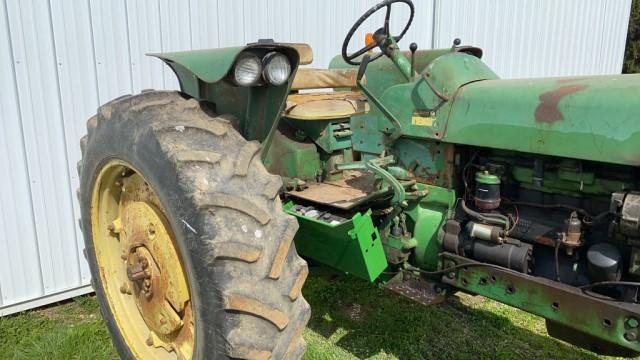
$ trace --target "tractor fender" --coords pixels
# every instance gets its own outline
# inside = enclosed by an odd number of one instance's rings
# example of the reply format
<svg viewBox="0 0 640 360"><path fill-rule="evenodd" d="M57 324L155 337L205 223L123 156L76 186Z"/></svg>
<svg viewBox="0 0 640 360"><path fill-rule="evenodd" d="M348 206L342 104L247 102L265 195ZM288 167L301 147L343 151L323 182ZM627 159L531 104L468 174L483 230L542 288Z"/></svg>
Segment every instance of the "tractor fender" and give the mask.
<svg viewBox="0 0 640 360"><path fill-rule="evenodd" d="M215 112L229 114L233 119L233 124L247 140L257 140L263 143L263 154L269 146L270 136L277 124L299 64L308 64L314 59L309 45L297 43L277 43L271 40L261 40L257 42L237 47L150 54L162 60L173 70L178 79L181 91L205 104L211 105ZM265 83L260 83L250 86L237 86L231 79L229 75L233 68L235 62L240 54L250 52L261 58L272 51L279 51L288 57L291 67L291 74L288 82L278 86Z"/></svg>
<svg viewBox="0 0 640 360"><path fill-rule="evenodd" d="M161 53L151 53L146 55L159 58L164 62L173 70L177 77L182 91L196 98L201 98L199 91L199 82L210 84L218 82L222 80L226 77L240 53L248 49L266 49L287 48L294 49L298 59L294 59L301 64L307 64L312 62L313 58L312 52L309 45L300 43L279 43L263 41L249 44L244 46L196 50Z"/></svg>

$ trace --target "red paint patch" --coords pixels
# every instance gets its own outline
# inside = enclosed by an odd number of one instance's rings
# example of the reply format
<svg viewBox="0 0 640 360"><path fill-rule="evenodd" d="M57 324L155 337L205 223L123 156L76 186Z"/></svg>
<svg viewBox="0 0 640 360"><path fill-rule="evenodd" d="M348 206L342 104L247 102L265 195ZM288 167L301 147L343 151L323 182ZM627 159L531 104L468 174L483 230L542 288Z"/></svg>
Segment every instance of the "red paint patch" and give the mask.
<svg viewBox="0 0 640 360"><path fill-rule="evenodd" d="M585 84L577 84L571 85L562 86L554 90L541 94L539 97L540 102L535 111L535 118L538 123L547 123L551 124L564 119L564 118L558 107L559 102L566 96L579 91L584 90L588 86Z"/></svg>

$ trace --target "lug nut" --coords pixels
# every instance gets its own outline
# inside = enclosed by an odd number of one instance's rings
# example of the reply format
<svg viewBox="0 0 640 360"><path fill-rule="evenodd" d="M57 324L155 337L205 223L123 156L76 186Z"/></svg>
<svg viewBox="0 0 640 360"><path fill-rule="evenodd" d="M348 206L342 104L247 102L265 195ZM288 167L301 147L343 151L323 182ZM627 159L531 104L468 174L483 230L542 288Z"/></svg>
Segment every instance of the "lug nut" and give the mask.
<svg viewBox="0 0 640 360"><path fill-rule="evenodd" d="M639 323L637 319L635 318L629 318L627 321L627 325L632 328L634 328L638 327Z"/></svg>
<svg viewBox="0 0 640 360"><path fill-rule="evenodd" d="M146 341L146 345L149 346L153 346L154 342L152 337L150 336L149 336Z"/></svg>
<svg viewBox="0 0 640 360"><path fill-rule="evenodd" d="M146 277L143 270L139 267L139 264L135 264L133 265L129 265L127 268L127 275L130 281L138 281L143 279Z"/></svg>
<svg viewBox="0 0 640 360"><path fill-rule="evenodd" d="M122 294L126 294L128 289L129 288L125 285L127 284L123 284L122 286L121 284L120 291Z"/></svg>
<svg viewBox="0 0 640 360"><path fill-rule="evenodd" d="M634 332L629 331L624 334L624 337L627 341L632 342L637 340L637 334Z"/></svg>

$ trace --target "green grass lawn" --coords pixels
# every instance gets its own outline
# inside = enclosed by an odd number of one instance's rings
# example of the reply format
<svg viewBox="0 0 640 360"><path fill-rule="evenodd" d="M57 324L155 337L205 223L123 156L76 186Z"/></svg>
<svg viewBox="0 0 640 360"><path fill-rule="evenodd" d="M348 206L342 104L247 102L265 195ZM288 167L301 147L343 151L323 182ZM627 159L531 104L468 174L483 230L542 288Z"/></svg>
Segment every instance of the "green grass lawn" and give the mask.
<svg viewBox="0 0 640 360"><path fill-rule="evenodd" d="M532 359L597 359L601 357L546 336L544 320L483 298L466 295L454 295L441 305L425 307L367 283L349 277L313 277L308 280L303 293L312 307L312 318L304 335L308 345L306 359ZM0 318L0 359L118 359L106 329L100 317L95 296L83 296L56 306Z"/></svg>

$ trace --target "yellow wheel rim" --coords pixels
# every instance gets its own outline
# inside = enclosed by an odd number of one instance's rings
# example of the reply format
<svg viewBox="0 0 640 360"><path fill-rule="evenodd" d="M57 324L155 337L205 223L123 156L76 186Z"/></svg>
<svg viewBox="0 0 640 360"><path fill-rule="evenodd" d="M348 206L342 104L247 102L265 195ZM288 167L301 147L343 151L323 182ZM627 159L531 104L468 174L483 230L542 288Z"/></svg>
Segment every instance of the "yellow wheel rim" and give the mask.
<svg viewBox="0 0 640 360"><path fill-rule="evenodd" d="M107 302L119 330L128 346L138 359L191 359L194 345L194 322L188 283L176 247L172 230L166 218L166 214L153 189L139 172L126 162L114 159L102 167L96 179L92 193L91 216L92 233L98 267Z"/></svg>

